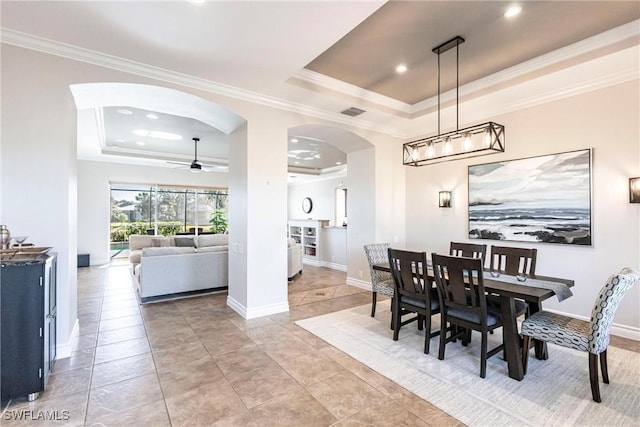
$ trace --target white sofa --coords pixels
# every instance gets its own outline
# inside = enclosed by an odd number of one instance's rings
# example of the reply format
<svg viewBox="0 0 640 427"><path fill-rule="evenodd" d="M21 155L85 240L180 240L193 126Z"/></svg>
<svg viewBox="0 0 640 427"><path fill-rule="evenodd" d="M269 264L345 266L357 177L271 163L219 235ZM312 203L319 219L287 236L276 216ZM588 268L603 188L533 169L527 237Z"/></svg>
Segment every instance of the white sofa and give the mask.
<svg viewBox="0 0 640 427"><path fill-rule="evenodd" d="M293 280L294 276L299 273L301 274L303 269L302 252L302 248L301 244L297 243L293 238L288 238L288 280Z"/></svg>
<svg viewBox="0 0 640 427"><path fill-rule="evenodd" d="M167 245L171 243L175 246L144 247L133 251L140 250L139 263L134 265L136 257L135 253L132 261L134 277L142 303L172 297L186 296L193 294L228 289L228 234L215 234L213 235L187 236L176 236L172 238L167 238ZM130 244L133 237L133 247L142 244L144 240L149 242L153 239L139 239L130 235ZM178 246L189 242L190 238L193 246Z"/></svg>

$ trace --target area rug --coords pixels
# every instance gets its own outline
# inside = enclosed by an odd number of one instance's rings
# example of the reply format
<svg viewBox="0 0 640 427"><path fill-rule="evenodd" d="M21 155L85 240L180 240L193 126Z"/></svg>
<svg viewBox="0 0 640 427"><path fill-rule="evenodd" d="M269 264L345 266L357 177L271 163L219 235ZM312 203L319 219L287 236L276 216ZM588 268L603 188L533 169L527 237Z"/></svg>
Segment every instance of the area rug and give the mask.
<svg viewBox="0 0 640 427"><path fill-rule="evenodd" d="M549 360L537 360L531 353L527 375L521 382L508 378L506 362L498 354L488 360L486 379L479 378L480 360L480 337L476 332L467 348L457 343L449 343L446 348L445 361L438 360L438 337L430 341L430 355L423 354L424 335L418 331L415 322L403 327L398 341L393 342L390 321L389 301L378 304L375 318L370 318L370 304L295 322L300 326L466 424L472 426L556 425L561 426L623 426L640 425L640 354L612 347L608 351L610 384L600 384L602 399L600 404L592 401L588 373L588 354L549 344ZM501 342L501 329L489 337L489 349ZM432 330L439 327L436 315Z"/></svg>

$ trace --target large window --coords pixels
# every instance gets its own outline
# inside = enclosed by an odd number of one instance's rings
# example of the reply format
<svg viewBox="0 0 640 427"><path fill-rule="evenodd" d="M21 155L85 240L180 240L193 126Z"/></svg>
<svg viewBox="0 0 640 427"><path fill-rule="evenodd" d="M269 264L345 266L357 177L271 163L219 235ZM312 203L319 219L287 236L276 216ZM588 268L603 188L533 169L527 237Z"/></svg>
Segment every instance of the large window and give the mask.
<svg viewBox="0 0 640 427"><path fill-rule="evenodd" d="M183 188L171 187L151 186L143 187L139 185L111 184L111 242L126 242L130 234L149 234L170 235L178 233L222 233L226 231L227 223L228 191L224 189Z"/></svg>

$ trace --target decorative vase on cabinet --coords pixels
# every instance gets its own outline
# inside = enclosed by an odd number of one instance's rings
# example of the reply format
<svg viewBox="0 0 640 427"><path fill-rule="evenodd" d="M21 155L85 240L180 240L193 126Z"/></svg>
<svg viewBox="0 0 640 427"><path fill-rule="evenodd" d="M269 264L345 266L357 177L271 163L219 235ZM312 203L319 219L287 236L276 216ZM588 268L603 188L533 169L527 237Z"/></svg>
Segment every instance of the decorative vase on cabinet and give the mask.
<svg viewBox="0 0 640 427"><path fill-rule="evenodd" d="M32 259L16 261L2 261L1 266L2 285L0 298L1 334L1 396L2 402L13 398L26 396L28 400L34 400L43 391L56 358L56 318L57 314L56 293L56 258L55 254L37 256Z"/></svg>

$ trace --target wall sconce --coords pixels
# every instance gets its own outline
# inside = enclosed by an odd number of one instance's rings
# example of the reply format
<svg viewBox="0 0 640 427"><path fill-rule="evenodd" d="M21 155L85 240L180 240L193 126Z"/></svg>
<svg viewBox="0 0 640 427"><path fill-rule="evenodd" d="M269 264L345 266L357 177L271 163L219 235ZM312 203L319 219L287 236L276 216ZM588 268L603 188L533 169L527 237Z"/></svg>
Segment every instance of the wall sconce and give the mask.
<svg viewBox="0 0 640 427"><path fill-rule="evenodd" d="M630 178L629 181L629 199L630 203L640 203L640 177L636 177L634 178Z"/></svg>
<svg viewBox="0 0 640 427"><path fill-rule="evenodd" d="M440 191L439 194L439 207L442 208L450 208L451 206L451 191Z"/></svg>

